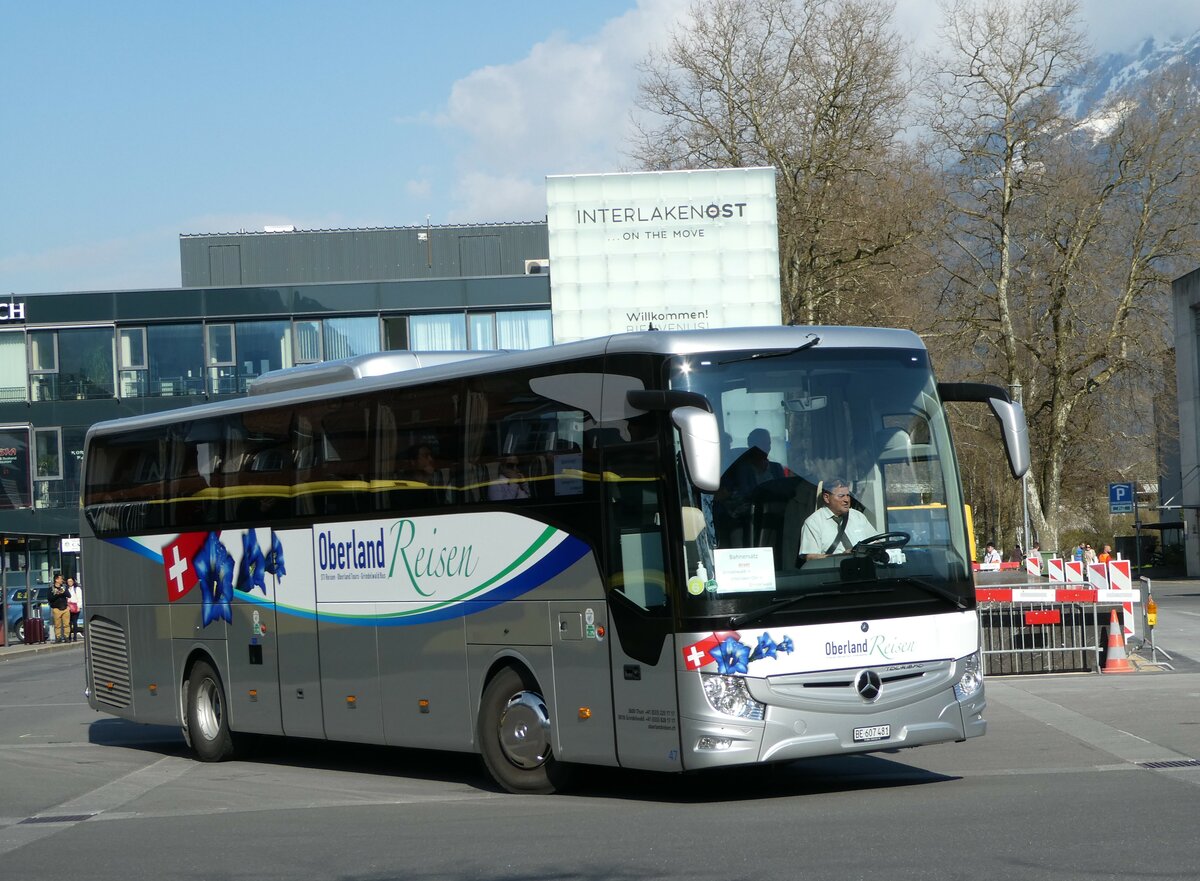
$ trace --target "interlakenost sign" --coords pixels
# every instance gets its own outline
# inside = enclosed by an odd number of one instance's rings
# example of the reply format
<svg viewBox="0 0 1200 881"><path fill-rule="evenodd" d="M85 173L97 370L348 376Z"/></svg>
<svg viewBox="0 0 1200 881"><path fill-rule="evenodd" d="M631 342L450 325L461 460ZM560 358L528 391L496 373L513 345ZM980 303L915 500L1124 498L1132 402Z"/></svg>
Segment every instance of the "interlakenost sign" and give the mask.
<svg viewBox="0 0 1200 881"><path fill-rule="evenodd" d="M547 176L547 203L552 311L556 343L630 331L694 329L781 324L775 173L773 168Z"/></svg>

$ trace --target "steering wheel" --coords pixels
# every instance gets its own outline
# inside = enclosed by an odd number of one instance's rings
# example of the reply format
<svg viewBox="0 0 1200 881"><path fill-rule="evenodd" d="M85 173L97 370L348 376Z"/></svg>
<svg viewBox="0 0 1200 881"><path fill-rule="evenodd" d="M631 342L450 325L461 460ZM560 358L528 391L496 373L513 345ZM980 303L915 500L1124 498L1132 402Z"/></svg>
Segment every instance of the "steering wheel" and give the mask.
<svg viewBox="0 0 1200 881"><path fill-rule="evenodd" d="M900 531L890 531L877 534L857 542L851 549L851 553L867 553L874 551L900 548L906 545L911 539L911 534Z"/></svg>

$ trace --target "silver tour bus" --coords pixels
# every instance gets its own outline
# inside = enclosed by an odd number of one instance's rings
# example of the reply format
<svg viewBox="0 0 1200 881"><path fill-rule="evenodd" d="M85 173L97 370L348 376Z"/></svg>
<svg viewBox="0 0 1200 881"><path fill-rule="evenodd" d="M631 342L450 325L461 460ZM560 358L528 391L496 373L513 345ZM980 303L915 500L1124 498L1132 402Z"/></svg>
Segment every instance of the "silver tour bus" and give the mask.
<svg viewBox="0 0 1200 881"><path fill-rule="evenodd" d="M770 327L632 334L463 360L389 353L268 375L243 399L98 424L86 436L81 557L89 587L87 666L93 708L138 722L179 725L200 760L223 761L256 734L479 752L498 785L515 793L561 789L576 764L679 772L958 741L985 733L985 704L967 529L945 400L990 404L1001 425L1013 474L1023 473L1029 459L1023 411L998 386L936 383L921 339L907 331L840 327ZM913 531L896 526L915 504L928 514Z"/></svg>

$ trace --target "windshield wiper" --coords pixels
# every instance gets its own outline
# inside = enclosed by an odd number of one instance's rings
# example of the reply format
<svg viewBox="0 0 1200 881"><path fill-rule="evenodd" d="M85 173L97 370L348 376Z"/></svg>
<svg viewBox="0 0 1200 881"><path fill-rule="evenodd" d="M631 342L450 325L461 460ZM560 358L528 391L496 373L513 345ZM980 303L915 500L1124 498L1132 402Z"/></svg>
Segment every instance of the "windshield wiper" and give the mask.
<svg viewBox="0 0 1200 881"><path fill-rule="evenodd" d="M759 360L790 355L797 353L816 345L820 342L820 337L814 333L810 333L807 341L794 348L780 351L768 352L760 352L745 356L719 361L717 365L721 366L753 360Z"/></svg>
<svg viewBox="0 0 1200 881"><path fill-rule="evenodd" d="M888 592L889 588L881 587L876 589L848 591L842 588L804 593L781 600L776 600L769 605L737 616L732 616L729 620L729 628L735 630L761 619L773 613L789 608L809 599L848 595L862 595Z"/></svg>

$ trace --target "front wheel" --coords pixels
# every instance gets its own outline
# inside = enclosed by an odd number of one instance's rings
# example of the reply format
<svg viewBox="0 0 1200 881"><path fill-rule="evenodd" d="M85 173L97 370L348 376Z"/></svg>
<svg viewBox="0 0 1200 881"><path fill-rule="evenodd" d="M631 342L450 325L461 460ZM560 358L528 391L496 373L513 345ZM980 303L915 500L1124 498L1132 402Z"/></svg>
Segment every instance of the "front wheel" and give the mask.
<svg viewBox="0 0 1200 881"><path fill-rule="evenodd" d="M567 782L567 768L554 757L551 746L551 720L545 701L534 684L529 683L513 668L504 668L490 681L483 692L477 734L483 761L490 775L502 787L512 793L550 793L561 790Z"/></svg>
<svg viewBox="0 0 1200 881"><path fill-rule="evenodd" d="M193 667L187 684L184 735L201 761L208 762L219 762L234 757L233 737L229 727L225 696L220 678L207 661L197 661Z"/></svg>

